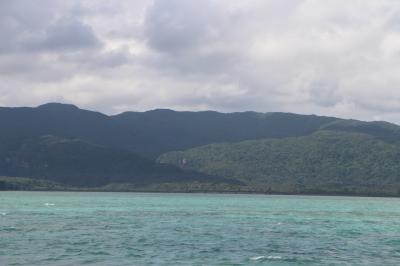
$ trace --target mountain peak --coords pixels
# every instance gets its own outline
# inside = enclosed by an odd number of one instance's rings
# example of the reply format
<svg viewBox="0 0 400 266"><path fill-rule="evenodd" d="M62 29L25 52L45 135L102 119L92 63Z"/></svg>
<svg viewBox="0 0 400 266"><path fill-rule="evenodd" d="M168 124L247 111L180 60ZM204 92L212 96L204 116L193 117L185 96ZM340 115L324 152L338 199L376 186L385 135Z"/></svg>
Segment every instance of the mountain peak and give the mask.
<svg viewBox="0 0 400 266"><path fill-rule="evenodd" d="M69 109L79 109L78 107L72 104L59 103L55 102L51 102L39 106L36 108L43 109L60 109L64 110Z"/></svg>

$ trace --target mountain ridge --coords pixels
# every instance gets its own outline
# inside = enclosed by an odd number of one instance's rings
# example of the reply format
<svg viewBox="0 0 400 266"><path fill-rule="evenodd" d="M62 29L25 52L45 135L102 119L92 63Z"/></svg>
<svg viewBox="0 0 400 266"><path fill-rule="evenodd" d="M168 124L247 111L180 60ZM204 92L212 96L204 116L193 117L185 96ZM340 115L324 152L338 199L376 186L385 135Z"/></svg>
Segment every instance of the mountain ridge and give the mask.
<svg viewBox="0 0 400 266"><path fill-rule="evenodd" d="M342 142L352 146L356 140L355 150L373 154L373 148L382 144L389 150L397 149L396 143L400 143L400 125L382 121L367 122L351 119L343 119L334 117L277 112L261 113L250 111L230 113L224 113L213 111L176 111L168 109L158 109L142 112L125 112L111 116L97 112L81 109L74 105L55 103L49 103L35 107L0 107L0 176L11 176L27 178L44 179L72 186L106 186L114 183L118 184L129 183L138 185L153 184L172 183L176 185L161 186L164 190L177 188L176 182L180 182L179 187L185 191L195 188L214 192L218 183L218 190L227 191L242 191L272 193L295 193L297 188L292 186L293 191L282 189L268 189L265 185L261 190L234 173L236 167L232 164L226 171L231 172L232 176L215 172L206 171L202 168L185 169L177 160L154 162L158 158L163 158L175 152L190 152L208 145L227 145L226 149L236 154L235 145L248 141L263 142L270 139L276 146L276 153L264 154L268 161L279 163L280 152L300 154L300 158L283 167L290 168L302 160L305 167L309 163L305 159L309 155L288 148L288 142L308 150L304 143L310 143L319 147L309 152L322 158L326 155L320 148L323 147L334 152L340 157L348 148L344 145L335 147L335 143L321 141L316 144L314 137L322 132L330 132L342 135ZM337 173L332 170L332 177L339 176L352 170L351 165L339 160L337 164L329 164L330 169L339 169ZM255 146L245 146L247 150L241 154L243 162L253 159L252 150L257 150ZM374 140L374 144L360 141L353 134L363 134ZM388 169L395 169L398 162L396 157L390 157ZM325 170L319 167L317 171L307 173L314 178ZM242 165L243 169L259 169L244 164L239 160L236 165ZM342 193L341 189L333 191L323 190L323 193ZM319 189L307 183L307 189ZM191 186L197 182L208 185ZM385 159L388 154L383 152L380 156ZM375 168L387 171L376 164ZM377 176L385 183L385 177ZM351 162L356 162L355 158L350 157ZM254 172L254 177L258 176L260 172ZM269 171L273 173L272 169L262 170L258 171ZM122 188L120 184L112 188ZM317 185L319 179L313 179ZM306 194L311 191L299 191ZM296 177L291 175L294 183ZM216 153L211 156L221 156ZM357 183L361 187L365 184Z"/></svg>
<svg viewBox="0 0 400 266"><path fill-rule="evenodd" d="M49 103L34 107L0 107L0 138L7 134L15 139L18 135L22 137L39 136L49 134L67 138L78 138L91 143L116 148L127 149L133 152L154 158L165 152L184 149L207 144L229 141L233 142L251 139L259 139L273 137L277 138L306 135L322 129L367 133L379 137L390 139L400 138L400 127L392 123L380 121L374 121L368 122L351 119L343 119L334 117L311 115L301 115L290 113L277 112L261 113L250 111L230 113L224 113L213 111L176 111L168 109L158 109L142 112L124 112L120 114L110 116L97 112L80 109L74 105L57 103Z"/></svg>

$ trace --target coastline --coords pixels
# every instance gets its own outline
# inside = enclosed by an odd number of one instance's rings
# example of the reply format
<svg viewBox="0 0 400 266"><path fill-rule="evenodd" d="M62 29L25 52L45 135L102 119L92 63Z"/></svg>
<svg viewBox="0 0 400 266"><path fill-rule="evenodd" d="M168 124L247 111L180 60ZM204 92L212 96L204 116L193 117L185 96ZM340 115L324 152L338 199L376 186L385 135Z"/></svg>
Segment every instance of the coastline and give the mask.
<svg viewBox="0 0 400 266"><path fill-rule="evenodd" d="M358 191L346 190L346 188L333 190L325 189L315 190L317 189L301 190L275 190L249 185L242 185L218 183L206 182L183 182L161 183L138 184L126 183L113 183L97 187L79 187L66 185L59 183L41 179L36 179L21 177L0 177L0 192L5 191L30 191L53 192L112 192L155 193L192 193L215 194L235 194L258 195L282 195L305 196L337 196L360 197L379 197L400 198L400 193L392 191L362 191L363 188L357 188Z"/></svg>
<svg viewBox="0 0 400 266"><path fill-rule="evenodd" d="M95 189L81 188L83 189L76 188L71 189L52 189L54 190L46 189L18 189L0 190L0 192L45 192L69 192L100 193L143 193L166 194L204 194L241 195L254 195L277 196L304 196L327 197L346 197L369 198L400 198L400 195L394 194L373 194L361 193L357 194L339 193L291 193L275 192L271 192L243 191L219 191L197 190L188 191L180 190L173 191L167 190L149 190L145 189L129 190L113 190Z"/></svg>

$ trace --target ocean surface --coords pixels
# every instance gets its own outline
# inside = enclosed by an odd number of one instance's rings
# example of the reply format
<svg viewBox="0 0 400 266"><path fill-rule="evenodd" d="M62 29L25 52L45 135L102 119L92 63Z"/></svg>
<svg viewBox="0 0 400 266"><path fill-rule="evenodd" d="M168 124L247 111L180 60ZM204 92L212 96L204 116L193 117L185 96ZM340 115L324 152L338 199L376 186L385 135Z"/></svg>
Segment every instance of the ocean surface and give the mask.
<svg viewBox="0 0 400 266"><path fill-rule="evenodd" d="M100 193L87 192L0 192L0 265L188 265L396 265L400 265L400 199L392 198L242 195L217 194Z"/></svg>

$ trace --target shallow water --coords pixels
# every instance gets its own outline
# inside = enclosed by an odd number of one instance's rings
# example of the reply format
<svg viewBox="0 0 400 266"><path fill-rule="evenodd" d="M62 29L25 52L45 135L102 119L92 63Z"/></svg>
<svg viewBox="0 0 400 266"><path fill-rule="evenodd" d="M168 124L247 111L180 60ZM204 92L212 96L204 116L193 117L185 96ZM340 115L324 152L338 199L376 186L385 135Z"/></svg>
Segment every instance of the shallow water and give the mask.
<svg viewBox="0 0 400 266"><path fill-rule="evenodd" d="M389 198L286 196L198 194L107 193L71 192L0 192L0 265L400 265L400 199Z"/></svg>

